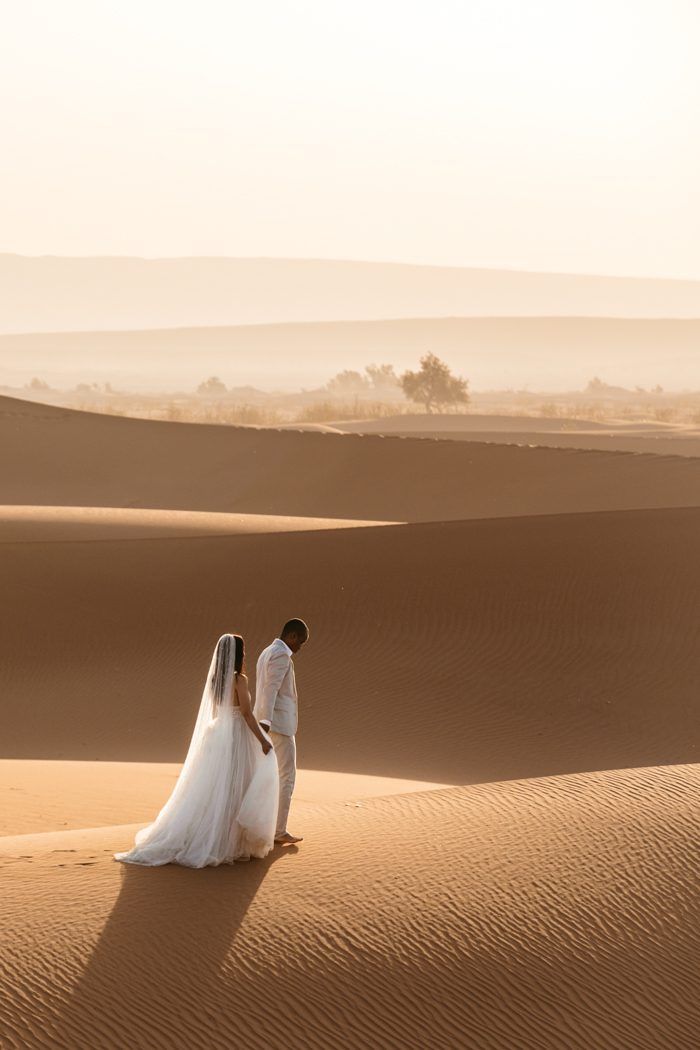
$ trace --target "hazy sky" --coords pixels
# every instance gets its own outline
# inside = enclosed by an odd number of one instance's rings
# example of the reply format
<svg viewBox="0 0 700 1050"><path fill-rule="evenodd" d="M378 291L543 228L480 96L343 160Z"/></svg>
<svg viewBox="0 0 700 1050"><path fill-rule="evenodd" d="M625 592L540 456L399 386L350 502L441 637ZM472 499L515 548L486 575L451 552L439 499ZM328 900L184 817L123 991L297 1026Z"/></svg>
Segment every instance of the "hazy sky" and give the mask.
<svg viewBox="0 0 700 1050"><path fill-rule="evenodd" d="M2 162L0 166L0 250L32 254L255 255L373 259L576 271L700 277L700 0L246 0L1 0L0 54Z"/></svg>

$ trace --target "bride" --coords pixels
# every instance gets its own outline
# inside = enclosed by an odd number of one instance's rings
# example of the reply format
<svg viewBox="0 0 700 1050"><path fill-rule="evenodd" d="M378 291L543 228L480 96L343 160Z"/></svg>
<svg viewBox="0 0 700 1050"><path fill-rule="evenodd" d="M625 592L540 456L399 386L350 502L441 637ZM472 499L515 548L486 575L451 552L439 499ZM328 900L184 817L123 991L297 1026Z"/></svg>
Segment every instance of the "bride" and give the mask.
<svg viewBox="0 0 700 1050"><path fill-rule="evenodd" d="M169 798L153 823L137 833L134 847L128 852L114 854L118 861L151 866L175 863L197 868L266 856L273 846L279 794L277 761L271 741L255 720L244 666L245 646L241 635L224 634L218 640L211 662L193 734L182 770Z"/></svg>

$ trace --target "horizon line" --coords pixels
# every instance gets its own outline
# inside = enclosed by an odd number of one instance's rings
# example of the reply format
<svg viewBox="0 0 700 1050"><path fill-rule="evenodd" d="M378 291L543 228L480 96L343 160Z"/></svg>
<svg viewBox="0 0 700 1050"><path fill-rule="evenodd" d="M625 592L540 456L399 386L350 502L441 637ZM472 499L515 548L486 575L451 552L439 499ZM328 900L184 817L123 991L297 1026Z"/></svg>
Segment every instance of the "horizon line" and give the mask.
<svg viewBox="0 0 700 1050"><path fill-rule="evenodd" d="M233 322L217 324L193 324L148 326L135 328L82 328L9 331L0 327L0 341L10 338L31 337L106 335L137 335L153 333L192 332L221 330L264 329L295 327L373 325L427 323L455 321L486 321L527 323L531 321L608 322L618 322L626 324L671 323L699 323L700 311L698 315L680 316L665 314L659 315L589 314L521 314L440 314L359 318L339 318L327 320L308 320Z"/></svg>
<svg viewBox="0 0 700 1050"><path fill-rule="evenodd" d="M167 262L192 261L269 262L345 264L364 266L387 266L400 268L518 274L551 277L574 277L620 281L650 281L700 284L700 276L691 276L617 273L565 270L532 269L508 265L492 266L465 264L410 262L404 260L378 259L327 256L251 255L217 255L211 254L191 255L79 254L73 255L50 253L33 254L20 252L1 251L0 258L12 258L28 260L105 261Z"/></svg>

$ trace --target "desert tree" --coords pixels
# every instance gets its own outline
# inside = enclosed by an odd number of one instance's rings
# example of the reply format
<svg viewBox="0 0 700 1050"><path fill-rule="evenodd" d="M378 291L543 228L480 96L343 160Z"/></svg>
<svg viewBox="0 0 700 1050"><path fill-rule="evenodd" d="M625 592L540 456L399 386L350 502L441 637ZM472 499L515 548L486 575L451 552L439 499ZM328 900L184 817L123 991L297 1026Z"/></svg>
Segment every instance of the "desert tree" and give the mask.
<svg viewBox="0 0 700 1050"><path fill-rule="evenodd" d="M221 379L216 376L212 376L198 385L197 390L197 394L208 397L218 397L227 394L227 388Z"/></svg>
<svg viewBox="0 0 700 1050"><path fill-rule="evenodd" d="M327 392L336 396L357 397L368 392L370 384L368 379L359 372L351 370L346 370L339 373L335 376L327 383L326 388Z"/></svg>
<svg viewBox="0 0 700 1050"><path fill-rule="evenodd" d="M468 391L468 381L460 377L453 376L448 365L431 352L421 358L419 371L405 371L400 380L401 386L406 397L415 403L423 405L428 413L457 404L468 404L470 399Z"/></svg>
<svg viewBox="0 0 700 1050"><path fill-rule="evenodd" d="M400 388L400 381L394 370L394 366L390 364L371 364L366 367L365 371L369 382L374 392L378 394L395 394Z"/></svg>

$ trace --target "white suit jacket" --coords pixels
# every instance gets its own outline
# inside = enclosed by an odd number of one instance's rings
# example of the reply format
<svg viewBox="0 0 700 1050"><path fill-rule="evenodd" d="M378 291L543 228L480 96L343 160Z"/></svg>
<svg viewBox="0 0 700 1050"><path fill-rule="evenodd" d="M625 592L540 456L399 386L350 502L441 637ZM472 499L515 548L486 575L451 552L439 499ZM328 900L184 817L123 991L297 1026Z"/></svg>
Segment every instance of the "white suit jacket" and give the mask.
<svg viewBox="0 0 700 1050"><path fill-rule="evenodd" d="M254 708L254 716L260 722L269 723L271 731L289 736L295 736L298 723L298 703L292 652L285 642L278 638L261 653L257 663L256 674L256 700Z"/></svg>

